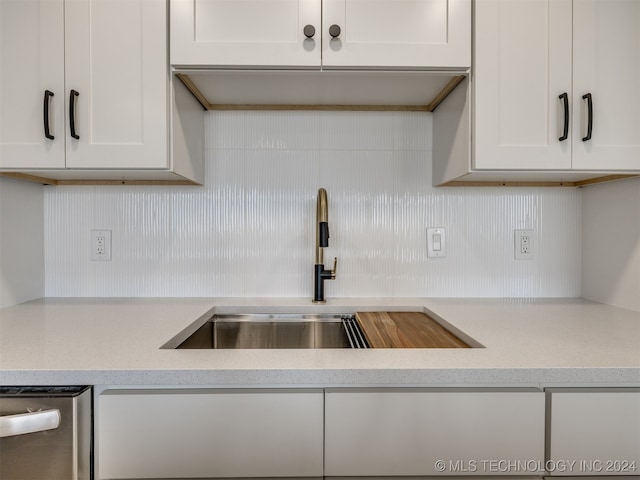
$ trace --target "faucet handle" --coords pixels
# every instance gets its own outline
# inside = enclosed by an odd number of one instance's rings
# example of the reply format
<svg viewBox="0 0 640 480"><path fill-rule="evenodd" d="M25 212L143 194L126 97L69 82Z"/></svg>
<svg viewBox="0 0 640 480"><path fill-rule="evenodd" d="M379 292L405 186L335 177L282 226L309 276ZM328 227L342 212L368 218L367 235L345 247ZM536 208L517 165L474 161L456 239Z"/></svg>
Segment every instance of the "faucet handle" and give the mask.
<svg viewBox="0 0 640 480"><path fill-rule="evenodd" d="M337 257L334 257L334 263L333 268L331 271L331 278L333 281L336 277L337 267Z"/></svg>

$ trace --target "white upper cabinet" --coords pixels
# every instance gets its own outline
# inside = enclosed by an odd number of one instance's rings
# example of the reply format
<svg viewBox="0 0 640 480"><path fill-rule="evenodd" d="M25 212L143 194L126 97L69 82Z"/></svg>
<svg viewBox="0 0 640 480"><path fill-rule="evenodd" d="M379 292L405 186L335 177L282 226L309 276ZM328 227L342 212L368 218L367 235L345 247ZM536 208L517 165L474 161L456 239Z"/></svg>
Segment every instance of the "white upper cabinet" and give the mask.
<svg viewBox="0 0 640 480"><path fill-rule="evenodd" d="M202 108L182 96L183 86L171 84L167 59L168 37L166 0L0 0L0 169L11 174L31 175L48 182L81 180L120 181L202 181L201 155L183 145L185 138L203 136L192 127L200 121L196 117ZM189 123L191 132L175 131ZM183 158L176 158L175 153L180 153ZM179 103L183 111L176 111Z"/></svg>
<svg viewBox="0 0 640 480"><path fill-rule="evenodd" d="M565 121L570 113L572 62L572 0L532 0L526 1L478 0L475 15L476 32L474 72L474 104L475 143L474 168L479 169L571 169L571 127L568 122L565 136Z"/></svg>
<svg viewBox="0 0 640 480"><path fill-rule="evenodd" d="M280 66L319 67L321 62L321 2L317 0L243 0L171 0L170 5L171 48L170 52L171 64L178 65L265 67Z"/></svg>
<svg viewBox="0 0 640 480"><path fill-rule="evenodd" d="M574 23L573 46L574 50L573 75L573 168L588 170L599 169L640 170L640 0L574 0ZM582 97L591 94L592 121L591 138L587 140L589 128L589 100Z"/></svg>
<svg viewBox="0 0 640 480"><path fill-rule="evenodd" d="M529 0L516 2L503 0L477 0L475 14L475 56L473 86L474 170L556 170L637 171L640 167L640 2L632 0Z"/></svg>
<svg viewBox="0 0 640 480"><path fill-rule="evenodd" d="M0 0L0 168L20 167L63 168L65 163L65 132L64 43L64 7L62 1L48 1Z"/></svg>
<svg viewBox="0 0 640 480"><path fill-rule="evenodd" d="M324 67L373 67L457 69L470 67L471 62L471 15L470 0L322 0L323 27L322 36L322 62Z"/></svg>
<svg viewBox="0 0 640 480"><path fill-rule="evenodd" d="M65 3L65 65L67 93L78 92L74 99L74 126L77 139L70 135L67 139L67 152L66 167L71 168L168 168L167 143L167 86L168 78L166 62L167 41L166 22L166 5L164 0L111 1L107 0L76 0Z"/></svg>
<svg viewBox="0 0 640 480"><path fill-rule="evenodd" d="M171 28L171 64L177 67L200 66L235 67L251 68L274 67L317 68L323 67L422 68L448 68L465 69L470 66L471 0L381 0L377 1L351 0L259 0L248 1L216 0L174 0L170 2Z"/></svg>

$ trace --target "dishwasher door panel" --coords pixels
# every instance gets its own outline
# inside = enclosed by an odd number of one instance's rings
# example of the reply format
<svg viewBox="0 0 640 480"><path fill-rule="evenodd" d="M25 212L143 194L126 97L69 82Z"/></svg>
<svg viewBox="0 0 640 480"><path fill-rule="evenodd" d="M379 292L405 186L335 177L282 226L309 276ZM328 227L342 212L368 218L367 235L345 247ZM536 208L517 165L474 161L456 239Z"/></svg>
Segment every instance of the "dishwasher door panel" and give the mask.
<svg viewBox="0 0 640 480"><path fill-rule="evenodd" d="M30 397L19 395L0 395L0 415L6 425L11 415L23 415L30 412L47 411L59 411L60 419L58 427L49 423L46 430L30 433L7 436L0 438L0 478L15 480L89 480L91 476L91 391L89 390L78 396L38 396Z"/></svg>

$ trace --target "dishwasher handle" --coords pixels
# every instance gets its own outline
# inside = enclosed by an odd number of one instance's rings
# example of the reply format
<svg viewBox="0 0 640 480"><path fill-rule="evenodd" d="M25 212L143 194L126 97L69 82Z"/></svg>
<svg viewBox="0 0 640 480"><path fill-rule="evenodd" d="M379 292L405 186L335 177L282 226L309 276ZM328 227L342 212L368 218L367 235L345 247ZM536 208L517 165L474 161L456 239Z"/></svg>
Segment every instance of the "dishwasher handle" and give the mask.
<svg viewBox="0 0 640 480"><path fill-rule="evenodd" d="M7 437L56 429L59 427L61 418L59 409L45 410L20 414L9 415L0 417L0 438Z"/></svg>

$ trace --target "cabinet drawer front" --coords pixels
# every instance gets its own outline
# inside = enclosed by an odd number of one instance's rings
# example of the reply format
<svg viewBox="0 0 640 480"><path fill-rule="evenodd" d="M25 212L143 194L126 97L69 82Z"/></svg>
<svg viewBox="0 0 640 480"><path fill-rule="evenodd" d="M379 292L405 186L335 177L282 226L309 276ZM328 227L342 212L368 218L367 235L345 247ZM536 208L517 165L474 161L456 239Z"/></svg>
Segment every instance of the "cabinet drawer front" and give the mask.
<svg viewBox="0 0 640 480"><path fill-rule="evenodd" d="M323 394L321 390L246 390L200 390L152 391L107 391L99 397L97 412L98 432L98 471L100 479L252 477L301 476L322 476L323 420Z"/></svg>
<svg viewBox="0 0 640 480"><path fill-rule="evenodd" d="M543 464L544 444L544 395L542 391L466 390L350 390L327 390L325 401L325 476L367 475L457 475L540 474L536 467ZM521 462L532 465L533 471L501 471L487 460Z"/></svg>
<svg viewBox="0 0 640 480"><path fill-rule="evenodd" d="M638 475L640 471L640 388L619 389L547 389L549 422L548 439L548 458L552 460L575 461L580 471L572 474L604 476L615 475ZM557 472L558 475L571 475L573 472Z"/></svg>

